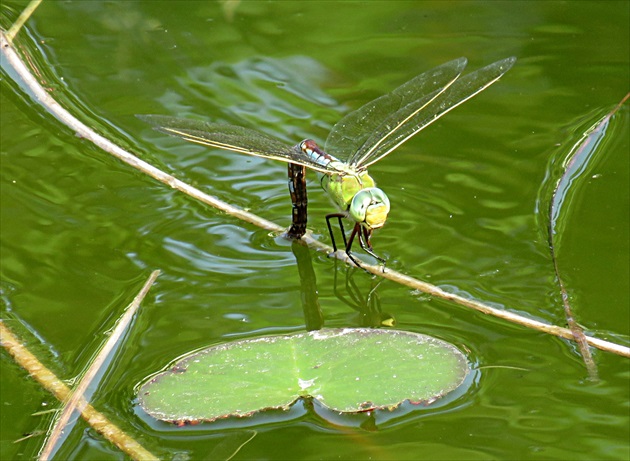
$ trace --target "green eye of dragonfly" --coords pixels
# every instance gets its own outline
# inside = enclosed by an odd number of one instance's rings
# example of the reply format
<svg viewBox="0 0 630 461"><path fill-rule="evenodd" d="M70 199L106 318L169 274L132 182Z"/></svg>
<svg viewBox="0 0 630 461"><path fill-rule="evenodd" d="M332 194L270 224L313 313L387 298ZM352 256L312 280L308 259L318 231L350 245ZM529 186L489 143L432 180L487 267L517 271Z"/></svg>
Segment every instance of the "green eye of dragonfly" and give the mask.
<svg viewBox="0 0 630 461"><path fill-rule="evenodd" d="M353 198L348 211L352 219L356 222L362 224L370 229L381 228L385 222L390 209L389 199L383 191L377 188L368 188L358 192Z"/></svg>
<svg viewBox="0 0 630 461"><path fill-rule="evenodd" d="M367 173L368 167L386 156L403 143L446 113L490 86L512 67L516 59L512 57L494 63L459 78L467 63L465 58L456 59L421 74L389 93L370 102L343 117L331 130L323 150L312 140L305 140L293 147L272 136L248 128L156 115L140 115L139 118L155 126L158 131L203 145L277 160L289 163L290 190L293 203L293 224L289 234L299 239L306 230L306 190L303 171L305 167L323 174L322 184L342 211L327 215L326 219L335 252L337 248L330 221L337 217L342 232L346 254L355 264L360 265L351 254L352 243L357 235L362 249L382 262L386 261L373 252L370 241L372 230L383 226L390 208L389 200ZM341 218L349 217L355 222L351 237L346 239Z"/></svg>

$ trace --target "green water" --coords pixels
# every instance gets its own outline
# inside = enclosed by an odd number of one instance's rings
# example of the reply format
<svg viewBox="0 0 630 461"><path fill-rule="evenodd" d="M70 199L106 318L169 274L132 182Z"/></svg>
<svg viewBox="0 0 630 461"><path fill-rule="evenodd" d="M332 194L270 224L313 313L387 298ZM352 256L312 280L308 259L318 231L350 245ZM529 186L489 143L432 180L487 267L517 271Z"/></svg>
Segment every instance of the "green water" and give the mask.
<svg viewBox="0 0 630 461"><path fill-rule="evenodd" d="M512 55L518 63L495 85L442 119L369 170L393 203L388 224L372 238L376 249L399 271L483 302L562 326L566 323L547 245L547 205L565 159L585 130L610 111L629 92L630 2L241 2L231 18L217 2L44 2L15 41L31 55L47 89L84 122L163 169L221 199L288 227L290 214L285 165L240 155L215 152L156 133L132 115L157 113L252 125L294 143L308 136L323 143L331 126L344 114L423 71L460 56L467 56L471 70ZM432 335L458 345L478 371L466 390L437 406L375 415L377 431L361 429L355 418L328 420L316 410L300 403L288 412L265 413L250 419L181 428L155 422L136 407L135 385L187 351L230 340L305 330L299 275L290 242L203 205L131 169L75 135L30 99L3 69L1 101L1 261L2 317L63 380L80 376L113 324L153 268L163 270L129 333L92 395L95 406L163 459L227 459L254 429L257 434L233 459L629 459L630 361L608 353L594 351L601 381L591 382L574 344L432 299L386 280L377 288L382 310L396 318L396 328ZM608 123L603 137L563 198L556 237L559 264L578 320L590 333L628 346L630 334L629 269L629 115L627 102ZM48 429L53 415L31 416L58 404L3 353L0 459L33 459L44 442L42 434L14 444L23 435ZM334 279L345 280L347 269L320 253L311 254L325 326L354 327L371 323L335 296ZM106 460L126 457L79 420L57 453L57 459ZM333 209L312 175L309 187L309 227L318 239L329 242L324 216ZM2 2L1 27L8 27L24 7L24 2ZM357 271L352 277L365 297L374 284L368 275Z"/></svg>

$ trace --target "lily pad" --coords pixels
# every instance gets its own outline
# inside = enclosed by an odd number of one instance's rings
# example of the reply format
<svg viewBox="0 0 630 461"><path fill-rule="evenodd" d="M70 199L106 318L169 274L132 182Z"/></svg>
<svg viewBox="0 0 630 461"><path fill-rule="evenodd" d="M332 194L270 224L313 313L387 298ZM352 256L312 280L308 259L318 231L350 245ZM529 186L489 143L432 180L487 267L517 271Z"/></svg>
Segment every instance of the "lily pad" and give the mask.
<svg viewBox="0 0 630 461"><path fill-rule="evenodd" d="M265 409L288 409L298 398L313 398L329 409L339 412L360 412L377 409L394 409L404 401L428 404L457 388L470 371L465 356L453 345L429 336L404 331L372 329L324 329L306 333L270 336L233 342L210 347L181 358L167 370L152 377L140 387L138 395L140 404L145 411L155 418L172 422L209 421L231 416L247 416Z"/></svg>

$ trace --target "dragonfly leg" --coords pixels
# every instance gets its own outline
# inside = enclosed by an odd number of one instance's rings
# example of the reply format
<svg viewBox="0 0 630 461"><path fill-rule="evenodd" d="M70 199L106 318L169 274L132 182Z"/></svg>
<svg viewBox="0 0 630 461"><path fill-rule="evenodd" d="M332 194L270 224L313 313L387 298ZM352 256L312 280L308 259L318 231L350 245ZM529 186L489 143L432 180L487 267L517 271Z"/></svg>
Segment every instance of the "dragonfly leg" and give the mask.
<svg viewBox="0 0 630 461"><path fill-rule="evenodd" d="M338 249L335 239L334 234L330 220L334 218L338 218L338 223L340 228L344 244L344 248L348 247L347 246L345 231L342 220L346 215L343 213L334 213L326 215L326 219L327 225L331 239L334 251L335 253Z"/></svg>
<svg viewBox="0 0 630 461"><path fill-rule="evenodd" d="M333 247L335 252L338 250L330 220L337 217L343 239L344 247L346 254L349 258L357 267L361 267L361 263L352 254L351 248L355 238L358 235L361 248L384 265L386 261L385 259L377 255L373 250L370 242L370 238L372 231L364 227L360 223L356 223L348 239L346 236L342 219L346 217L346 213L334 213L326 216L327 225L331 238Z"/></svg>
<svg viewBox="0 0 630 461"><path fill-rule="evenodd" d="M358 267L362 267L358 260L352 255L351 250L352 244L356 235L359 235L359 240L361 244L362 248L363 248L361 233L361 227L360 223L356 223L348 240L345 249L346 254L353 263ZM344 243L346 243L345 238L344 239Z"/></svg>
<svg viewBox="0 0 630 461"><path fill-rule="evenodd" d="M373 250L370 239L373 231L362 226L362 230L359 230L358 235L359 233L359 242L362 249L367 253L375 258L379 261L385 266L386 260L375 253Z"/></svg>
<svg viewBox="0 0 630 461"><path fill-rule="evenodd" d="M287 237L298 239L305 235L307 224L307 203L306 174L306 167L292 163L288 163L289 190L292 202L292 223L287 233Z"/></svg>

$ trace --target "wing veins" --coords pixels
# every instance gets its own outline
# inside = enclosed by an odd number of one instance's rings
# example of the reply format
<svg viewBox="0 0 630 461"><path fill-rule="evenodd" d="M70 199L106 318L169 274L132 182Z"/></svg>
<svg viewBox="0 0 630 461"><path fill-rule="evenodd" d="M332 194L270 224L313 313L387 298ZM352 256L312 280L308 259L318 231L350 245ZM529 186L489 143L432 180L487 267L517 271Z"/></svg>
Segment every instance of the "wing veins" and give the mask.
<svg viewBox="0 0 630 461"><path fill-rule="evenodd" d="M389 137L394 134L410 120L427 107L448 89L452 85L455 83L461 74L461 71L446 85L435 92L436 94L418 109L414 111L408 116L400 121L397 126L387 133L387 135L381 138L362 155L359 160L352 159L352 164L356 164L358 168L363 169L389 153L394 149L388 150L386 154L379 156L375 161L365 165L361 164L365 159L369 158L372 153ZM397 111L388 118L393 117L410 105L423 99L420 97ZM411 135L409 137L418 132L425 127L431 124L434 120L421 127ZM362 145L358 152L361 151Z"/></svg>
<svg viewBox="0 0 630 461"><path fill-rule="evenodd" d="M370 146L367 153L361 155L356 164L357 169L363 170L387 155L413 136L459 105L473 97L500 79L513 65L515 58L508 58L496 62L460 78L456 79L446 88L433 97L418 110L414 110L410 116L405 117L403 122L399 123L383 137L378 139L373 146ZM399 141L395 140L393 146L387 146L386 141L401 130L408 128L411 122L420 118L425 112L426 118ZM395 119L396 115L415 103L422 100L418 99L390 115L380 126L386 125L388 120ZM374 154L384 142L386 147L382 153ZM473 86L474 90L467 94L469 84ZM485 82L483 78L488 78L492 75L495 75ZM366 144L375 136L367 139ZM484 82L480 87L480 82Z"/></svg>
<svg viewBox="0 0 630 461"><path fill-rule="evenodd" d="M366 168L380 159L384 157L396 149L402 144L419 132L430 125L438 119L458 106L474 96L498 80L500 76L495 79L477 91L471 94L466 98L451 106L447 109L442 112L438 113L432 120L419 126L418 129L413 131L392 147L382 154L370 162L365 165L361 165L361 168Z"/></svg>
<svg viewBox="0 0 630 461"><path fill-rule="evenodd" d="M268 134L236 125L224 125L187 119L157 115L140 115L139 118L153 125L157 131L198 144L274 160L301 165L324 174L339 173L340 171L330 166L321 165L303 154L297 146L292 147L280 140ZM243 140L242 145L232 140L232 139Z"/></svg>
<svg viewBox="0 0 630 461"><path fill-rule="evenodd" d="M326 141L326 151L351 164L357 163L355 159L360 158L367 145L366 143L383 124L383 120L391 120L390 116L413 103L421 100L448 85L461 74L467 63L466 58L458 58L422 73L401 85L392 91L373 100L346 115L334 125Z"/></svg>

